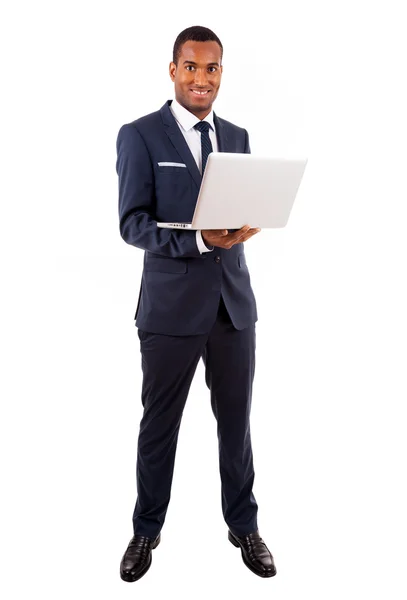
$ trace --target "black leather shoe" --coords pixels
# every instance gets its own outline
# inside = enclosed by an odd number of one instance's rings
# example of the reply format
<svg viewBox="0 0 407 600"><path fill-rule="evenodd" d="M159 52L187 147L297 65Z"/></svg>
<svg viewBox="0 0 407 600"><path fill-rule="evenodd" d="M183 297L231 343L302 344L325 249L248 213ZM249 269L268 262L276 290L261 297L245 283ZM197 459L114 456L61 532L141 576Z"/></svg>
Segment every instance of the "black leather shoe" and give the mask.
<svg viewBox="0 0 407 600"><path fill-rule="evenodd" d="M276 569L273 558L265 543L260 536L258 531L249 534L242 537L236 537L229 529L228 536L229 541L236 547L240 547L243 561L250 570L261 577L271 577L276 575Z"/></svg>
<svg viewBox="0 0 407 600"><path fill-rule="evenodd" d="M151 565L152 558L151 553L152 549L156 548L160 542L160 534L154 539L149 537L138 535L133 536L121 561L120 568L120 575L123 581L133 582L139 579L147 572Z"/></svg>

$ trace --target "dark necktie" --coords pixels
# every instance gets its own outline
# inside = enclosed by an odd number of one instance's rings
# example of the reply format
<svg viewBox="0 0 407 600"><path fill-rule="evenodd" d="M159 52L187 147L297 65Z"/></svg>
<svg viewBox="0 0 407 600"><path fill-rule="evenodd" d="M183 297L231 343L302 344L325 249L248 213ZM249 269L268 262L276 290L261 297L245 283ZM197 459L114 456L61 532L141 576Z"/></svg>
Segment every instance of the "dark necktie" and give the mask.
<svg viewBox="0 0 407 600"><path fill-rule="evenodd" d="M202 162L202 176L203 176L207 161L209 155L213 150L212 144L209 137L209 130L210 126L207 121L201 121L193 127L201 132L201 140Z"/></svg>

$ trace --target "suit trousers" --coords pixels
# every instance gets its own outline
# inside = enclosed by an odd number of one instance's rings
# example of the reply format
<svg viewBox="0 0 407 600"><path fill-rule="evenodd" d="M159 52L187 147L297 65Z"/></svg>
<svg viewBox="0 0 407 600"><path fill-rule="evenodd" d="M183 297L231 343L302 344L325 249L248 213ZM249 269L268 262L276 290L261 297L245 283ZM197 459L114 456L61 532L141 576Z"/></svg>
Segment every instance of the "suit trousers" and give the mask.
<svg viewBox="0 0 407 600"><path fill-rule="evenodd" d="M136 473L137 485L137 499L133 515L134 534L155 538L161 531L170 499L177 442L183 412L191 384L200 358L204 361L206 383L210 391L212 411L217 421L222 510L224 518L232 533L242 536L257 530L257 504L252 491L254 477L253 458L250 431L250 415L253 383L255 368L255 323L241 331L234 328L221 297L216 321L210 332L202 335L184 336L170 336L138 330L142 360L142 402L144 409L139 430Z"/></svg>

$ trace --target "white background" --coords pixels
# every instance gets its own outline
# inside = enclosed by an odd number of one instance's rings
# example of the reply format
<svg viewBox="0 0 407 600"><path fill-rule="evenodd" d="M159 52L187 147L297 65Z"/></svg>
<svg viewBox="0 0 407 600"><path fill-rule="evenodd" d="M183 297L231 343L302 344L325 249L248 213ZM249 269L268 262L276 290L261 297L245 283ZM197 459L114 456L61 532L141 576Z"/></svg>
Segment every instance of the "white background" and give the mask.
<svg viewBox="0 0 407 600"><path fill-rule="evenodd" d="M407 133L405 75L406 38L400 2L325 1L237 2L79 2L18 2L2 10L1 178L2 364L1 454L2 458L1 567L5 598L114 598L211 597L298 599L406 599L406 422L406 199ZM123 583L119 576L119 562L132 535L132 514L136 497L136 448L139 421L142 415L139 341L133 321L138 295L143 253L120 239L117 208L116 135L121 125L160 108L174 94L168 71L174 40L182 29L197 24L213 28L224 44L224 73L215 113L249 130L252 153L306 154L310 161L287 228L277 231L264 231L244 245L258 306L257 361L252 414L252 432L260 532L275 557L278 576L264 581L244 567L237 549L229 543L221 511L216 432L201 362L193 383L180 432L171 503L151 569L138 583Z"/></svg>

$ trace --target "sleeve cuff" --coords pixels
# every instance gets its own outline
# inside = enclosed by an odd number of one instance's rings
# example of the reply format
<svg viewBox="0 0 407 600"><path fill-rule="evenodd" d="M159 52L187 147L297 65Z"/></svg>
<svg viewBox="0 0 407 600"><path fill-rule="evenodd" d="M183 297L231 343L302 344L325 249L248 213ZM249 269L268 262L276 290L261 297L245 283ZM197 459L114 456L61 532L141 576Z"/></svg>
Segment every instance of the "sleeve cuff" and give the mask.
<svg viewBox="0 0 407 600"><path fill-rule="evenodd" d="M202 237L201 230L197 230L196 233L196 241L198 249L201 254L204 253L213 251L214 248L208 248L205 244Z"/></svg>

